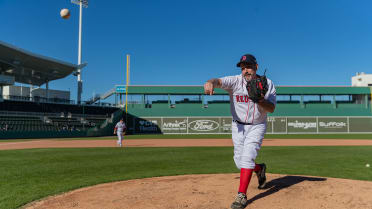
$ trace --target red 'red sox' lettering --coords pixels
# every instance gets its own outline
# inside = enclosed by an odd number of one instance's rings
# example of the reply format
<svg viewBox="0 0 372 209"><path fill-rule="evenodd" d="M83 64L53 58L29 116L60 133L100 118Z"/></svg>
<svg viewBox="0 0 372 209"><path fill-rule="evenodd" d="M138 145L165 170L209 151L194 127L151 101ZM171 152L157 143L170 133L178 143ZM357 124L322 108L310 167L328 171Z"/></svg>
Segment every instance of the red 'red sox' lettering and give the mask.
<svg viewBox="0 0 372 209"><path fill-rule="evenodd" d="M248 103L249 101L249 97L246 95L236 95L236 102L241 102Z"/></svg>

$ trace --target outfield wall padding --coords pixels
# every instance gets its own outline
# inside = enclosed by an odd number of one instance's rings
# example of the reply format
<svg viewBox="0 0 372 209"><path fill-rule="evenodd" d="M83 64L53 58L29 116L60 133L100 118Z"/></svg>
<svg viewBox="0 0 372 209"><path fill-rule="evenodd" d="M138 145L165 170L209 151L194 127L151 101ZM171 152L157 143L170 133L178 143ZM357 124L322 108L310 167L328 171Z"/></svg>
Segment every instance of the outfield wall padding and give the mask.
<svg viewBox="0 0 372 209"><path fill-rule="evenodd" d="M308 133L312 134L321 133L372 133L372 117L338 117L334 116L326 117L268 117L267 124L267 134L292 134ZM152 134L156 133L173 134L231 134L231 129L232 117L208 117L133 117L131 123L133 126L133 134Z"/></svg>

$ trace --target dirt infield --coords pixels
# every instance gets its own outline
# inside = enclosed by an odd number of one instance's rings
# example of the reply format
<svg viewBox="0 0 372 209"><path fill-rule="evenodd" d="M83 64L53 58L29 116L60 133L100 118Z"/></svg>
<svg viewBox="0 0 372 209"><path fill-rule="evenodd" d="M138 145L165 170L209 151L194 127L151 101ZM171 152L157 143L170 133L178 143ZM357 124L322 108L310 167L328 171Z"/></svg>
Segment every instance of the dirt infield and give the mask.
<svg viewBox="0 0 372 209"><path fill-rule="evenodd" d="M214 174L212 175L192 175L152 178L126 181L104 184L80 189L27 205L25 208L30 209L66 209L70 208L81 209L120 209L204 209L221 209L229 207L235 196L239 181L239 174ZM254 175L249 186L247 195L250 203L247 208L265 209L270 208L303 209L326 208L348 209L355 208L372 208L372 198L370 194L372 186L372 182L317 177L289 176L269 174L266 188L263 190L257 190L257 181Z"/></svg>
<svg viewBox="0 0 372 209"><path fill-rule="evenodd" d="M0 142L0 150L15 149L44 148L62 148L85 147L116 147L116 140L69 140L47 139L42 140L38 140L15 142ZM127 147L189 147L212 146L232 146L232 139L143 139L145 140L140 139L136 140L124 140L124 146ZM372 146L372 140L361 140L353 139L347 140L325 139L264 139L263 146L360 146L365 145Z"/></svg>
<svg viewBox="0 0 372 209"><path fill-rule="evenodd" d="M104 184L83 188L28 204L22 208L33 209L45 209L49 208L60 209L74 208L79 209L120 209L201 209L220 209L229 207L236 194L239 182L239 174L214 174L212 175L193 175L162 177L124 181ZM372 189L372 182L318 177L280 175L274 174L268 174L268 184L264 190L258 190L256 177L254 175L248 190L249 208L278 208L295 209L302 208L306 209L321 208L372 208L372 197L369 193ZM37 140L33 141L13 142L0 142L0 150L11 149L76 147L116 147L116 140ZM124 140L125 147L176 147L199 146L233 146L230 139L150 139L148 140ZM268 139L264 141L264 146L343 146L372 145L372 140L297 139Z"/></svg>

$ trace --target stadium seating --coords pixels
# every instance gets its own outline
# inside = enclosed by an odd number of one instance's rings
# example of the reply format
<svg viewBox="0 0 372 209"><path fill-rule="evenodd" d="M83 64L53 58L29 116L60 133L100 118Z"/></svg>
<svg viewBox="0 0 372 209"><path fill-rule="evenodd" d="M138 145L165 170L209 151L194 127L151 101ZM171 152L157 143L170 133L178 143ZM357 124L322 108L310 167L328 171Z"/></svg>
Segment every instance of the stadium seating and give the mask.
<svg viewBox="0 0 372 209"><path fill-rule="evenodd" d="M0 132L22 132L45 131L82 131L99 126L112 116L110 115L119 108L108 107L90 106L73 105L59 104L39 103L19 101L13 101L5 100L4 102L0 102Z"/></svg>
<svg viewBox="0 0 372 209"><path fill-rule="evenodd" d="M79 114L102 115L108 115L112 113L119 108L111 107L90 106L80 105L63 104L41 103L30 102L24 101L19 101L5 100L2 102L0 102L0 110L5 111L13 111L30 112L53 113L68 112L74 114Z"/></svg>

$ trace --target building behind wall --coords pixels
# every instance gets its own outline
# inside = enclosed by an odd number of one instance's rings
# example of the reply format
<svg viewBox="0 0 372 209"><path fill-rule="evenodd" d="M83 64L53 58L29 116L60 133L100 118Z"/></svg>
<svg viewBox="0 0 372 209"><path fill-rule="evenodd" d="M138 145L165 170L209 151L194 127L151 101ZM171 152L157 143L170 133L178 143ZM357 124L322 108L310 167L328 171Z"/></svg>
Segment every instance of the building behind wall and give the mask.
<svg viewBox="0 0 372 209"><path fill-rule="evenodd" d="M48 90L40 88L35 88L31 89L30 87L22 86L15 86L11 85L13 86L4 86L3 89L2 94L4 99L30 101L47 100L54 101L70 101L70 92L68 91L56 90L52 90L50 89Z"/></svg>
<svg viewBox="0 0 372 209"><path fill-rule="evenodd" d="M359 86L357 87L364 86L372 86L372 74L366 74L363 72L357 72L355 77L354 75L351 80L352 80L352 86Z"/></svg>

